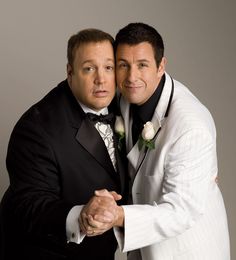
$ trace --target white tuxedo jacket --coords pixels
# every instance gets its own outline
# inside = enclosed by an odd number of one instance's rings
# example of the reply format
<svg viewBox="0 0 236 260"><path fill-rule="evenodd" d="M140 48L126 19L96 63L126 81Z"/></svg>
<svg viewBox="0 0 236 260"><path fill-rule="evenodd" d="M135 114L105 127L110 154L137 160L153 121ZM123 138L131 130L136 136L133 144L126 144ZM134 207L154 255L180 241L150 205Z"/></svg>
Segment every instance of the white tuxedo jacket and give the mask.
<svg viewBox="0 0 236 260"><path fill-rule="evenodd" d="M123 206L125 215L124 233L115 228L115 233L120 247L123 252L129 251L128 260L229 260L230 256L227 220L224 204L220 190L215 181L217 174L216 135L214 122L209 112L189 90L180 83L174 80L166 73L166 81L159 101L154 113L152 120L157 133L154 139L155 143L155 149L145 151L144 147L139 151L137 142L133 147L131 133L132 119L129 112L130 105L121 98L121 111L125 122L126 142L130 167L130 173L132 188L132 195L133 205Z"/></svg>

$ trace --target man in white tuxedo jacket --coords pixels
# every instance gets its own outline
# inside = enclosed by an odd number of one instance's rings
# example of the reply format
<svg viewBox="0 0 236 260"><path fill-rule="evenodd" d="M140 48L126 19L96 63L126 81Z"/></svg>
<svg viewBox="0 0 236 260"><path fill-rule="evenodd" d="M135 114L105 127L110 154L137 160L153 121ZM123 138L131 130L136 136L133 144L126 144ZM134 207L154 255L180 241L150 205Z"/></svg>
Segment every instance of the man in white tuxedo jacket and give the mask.
<svg viewBox="0 0 236 260"><path fill-rule="evenodd" d="M215 180L217 176L216 135L214 122L209 112L191 92L179 82L171 78L165 71L164 45L161 37L155 29L143 23L132 23L120 30L116 37L115 43L117 84L123 96L120 101L121 111L124 121L126 140L126 147L128 155L131 190L130 198L132 205L117 207L117 217L113 221L114 231L121 250L128 253L128 260L230 260L229 238L226 211L221 193ZM103 220L97 216L90 222L94 227L97 220ZM101 196L106 195L106 190L96 194ZM152 122L147 124L142 128L147 121Z"/></svg>

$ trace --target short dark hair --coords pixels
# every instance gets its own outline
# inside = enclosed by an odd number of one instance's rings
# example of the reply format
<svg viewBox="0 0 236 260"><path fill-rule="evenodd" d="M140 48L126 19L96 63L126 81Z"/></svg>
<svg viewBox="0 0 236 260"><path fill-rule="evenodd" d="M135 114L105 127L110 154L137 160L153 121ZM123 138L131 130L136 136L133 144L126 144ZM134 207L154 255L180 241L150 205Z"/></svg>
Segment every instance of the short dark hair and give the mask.
<svg viewBox="0 0 236 260"><path fill-rule="evenodd" d="M116 52L118 45L122 44L135 45L143 42L147 42L150 43L153 49L155 58L155 60L158 67L164 55L164 45L163 40L161 36L157 31L157 30L149 25L142 23L131 23L126 26L121 29L120 29L115 38L114 47L115 52Z"/></svg>
<svg viewBox="0 0 236 260"><path fill-rule="evenodd" d="M67 55L68 65L69 63L72 67L73 69L73 64L74 60L75 52L81 44L93 42L97 43L98 42L109 41L112 46L114 42L114 38L109 34L101 30L92 28L88 28L90 29L85 29L80 31L76 34L71 36L69 40L68 39L67 51Z"/></svg>

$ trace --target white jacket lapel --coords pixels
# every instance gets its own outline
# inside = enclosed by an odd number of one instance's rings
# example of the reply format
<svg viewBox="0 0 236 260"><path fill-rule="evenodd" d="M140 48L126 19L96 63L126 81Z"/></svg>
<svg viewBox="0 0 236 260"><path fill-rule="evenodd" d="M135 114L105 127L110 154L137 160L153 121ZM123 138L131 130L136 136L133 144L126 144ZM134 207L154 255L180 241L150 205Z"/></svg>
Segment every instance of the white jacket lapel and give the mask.
<svg viewBox="0 0 236 260"><path fill-rule="evenodd" d="M156 119L158 122L159 126L161 126L162 122L162 121L168 114L169 107L172 100L173 92L173 84L172 79L166 72L165 75L165 82L164 87L162 92L158 103L153 116L152 121L155 127Z"/></svg>

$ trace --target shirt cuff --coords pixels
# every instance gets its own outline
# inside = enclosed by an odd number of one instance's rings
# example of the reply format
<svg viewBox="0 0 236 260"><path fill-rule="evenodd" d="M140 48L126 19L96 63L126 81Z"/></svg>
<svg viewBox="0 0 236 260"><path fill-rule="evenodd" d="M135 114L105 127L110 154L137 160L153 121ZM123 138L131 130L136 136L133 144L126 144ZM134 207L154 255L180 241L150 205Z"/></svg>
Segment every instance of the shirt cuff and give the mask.
<svg viewBox="0 0 236 260"><path fill-rule="evenodd" d="M78 220L83 207L84 207L83 205L81 206L74 206L70 211L67 216L66 221L66 228L67 242L73 242L79 244L82 242L85 236L85 234L80 231L79 222L79 220Z"/></svg>

